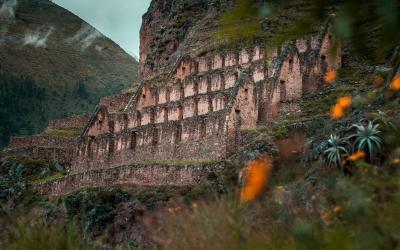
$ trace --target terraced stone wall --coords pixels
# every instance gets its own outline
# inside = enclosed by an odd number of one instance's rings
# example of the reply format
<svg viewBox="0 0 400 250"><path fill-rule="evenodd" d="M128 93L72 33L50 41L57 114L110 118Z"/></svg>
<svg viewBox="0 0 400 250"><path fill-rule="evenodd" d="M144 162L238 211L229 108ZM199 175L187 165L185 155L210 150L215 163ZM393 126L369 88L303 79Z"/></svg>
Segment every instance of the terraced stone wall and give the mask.
<svg viewBox="0 0 400 250"><path fill-rule="evenodd" d="M33 159L47 160L61 163L69 165L75 157L76 153L74 148L41 147L33 146L27 146L15 148L1 152L1 158L12 157L29 157Z"/></svg>
<svg viewBox="0 0 400 250"><path fill-rule="evenodd" d="M156 124L149 124L137 127L133 129L126 129L114 134L110 133L95 137L89 137L83 138L78 150L78 155L71 168L71 172L78 172L90 169L108 168L114 166L122 165L130 163L172 160L198 160L209 159L220 160L226 155L227 145L229 141L226 134L226 115L225 111L219 111L206 116L198 116L182 120L172 121Z"/></svg>
<svg viewBox="0 0 400 250"><path fill-rule="evenodd" d="M100 101L100 105L105 106L107 107L110 112L119 112L124 110L130 99L133 94L128 92L120 95L118 95L102 98Z"/></svg>
<svg viewBox="0 0 400 250"><path fill-rule="evenodd" d="M265 58L264 48L258 47L237 51L211 52L194 59L187 56L182 57L162 84L147 80L142 83L138 91L131 99L124 112L113 112L104 106L100 107L89 124L77 152L78 156L72 167L73 173L89 169L108 168L114 166L148 161L179 160L222 159L235 149L238 130L255 128L257 124L273 119L280 113L301 111L296 101L305 94L316 90L322 83L322 79L325 72L340 66L340 53L333 59L328 59L332 38L327 25L319 34L312 35L307 41L301 39L287 43Z"/></svg>
<svg viewBox="0 0 400 250"><path fill-rule="evenodd" d="M37 136L21 137L12 137L10 143L9 147L11 148L15 148L31 146L44 147L49 146L62 148L65 147L74 148L78 143L78 138L72 137L58 137L43 135L35 135Z"/></svg>
<svg viewBox="0 0 400 250"><path fill-rule="evenodd" d="M65 195L83 188L89 188L105 187L123 185L132 186L136 185L147 186L189 186L198 185L200 182L205 181L210 173L220 171L221 167L217 164L206 166L176 166L150 165L136 165L124 166L102 170L94 170L76 174L72 174L59 179L33 186L41 194L52 196L58 196Z"/></svg>
<svg viewBox="0 0 400 250"><path fill-rule="evenodd" d="M69 117L67 118L55 120L50 121L46 131L52 130L56 130L75 129L79 129L83 128L85 124L86 124L90 117L90 115L81 115L79 116Z"/></svg>

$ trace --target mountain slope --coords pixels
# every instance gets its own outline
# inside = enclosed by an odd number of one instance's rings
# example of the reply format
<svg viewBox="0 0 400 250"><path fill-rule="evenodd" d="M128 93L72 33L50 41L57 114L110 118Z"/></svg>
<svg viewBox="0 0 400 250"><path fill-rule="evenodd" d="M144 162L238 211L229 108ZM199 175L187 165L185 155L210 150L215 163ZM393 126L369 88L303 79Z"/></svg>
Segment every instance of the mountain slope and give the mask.
<svg viewBox="0 0 400 250"><path fill-rule="evenodd" d="M116 94L130 86L137 81L137 73L138 63L117 45L78 17L48 0L6 0L0 2L0 84L3 89L0 94L3 101L0 107L1 131L0 146L6 144L9 134L28 134L32 132L38 132L46 126L48 120L91 111L101 97ZM4 90L14 82L25 81L28 77L31 86L43 93L29 98L32 105L36 105L35 99L40 98L42 109L40 121L35 121L27 127L18 125L20 120L29 120L32 115L28 108L23 112L14 112L14 108L25 95L21 92L21 88L8 88L8 92ZM38 114L37 109L33 113Z"/></svg>

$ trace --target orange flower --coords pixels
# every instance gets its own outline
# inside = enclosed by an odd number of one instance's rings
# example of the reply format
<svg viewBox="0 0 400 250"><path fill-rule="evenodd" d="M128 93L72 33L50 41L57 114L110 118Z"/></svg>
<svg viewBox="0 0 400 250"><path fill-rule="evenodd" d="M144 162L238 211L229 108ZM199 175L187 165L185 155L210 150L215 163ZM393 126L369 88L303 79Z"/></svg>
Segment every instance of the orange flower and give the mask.
<svg viewBox="0 0 400 250"><path fill-rule="evenodd" d="M263 192L270 177L272 170L272 165L268 157L265 155L261 157L250 162L246 168L244 178L244 186L241 191L240 200L242 203L252 201L258 198Z"/></svg>
<svg viewBox="0 0 400 250"><path fill-rule="evenodd" d="M332 108L330 114L331 118L336 120L342 118L349 109L351 105L352 99L353 98L349 95L346 96L338 98L337 102Z"/></svg>
<svg viewBox="0 0 400 250"><path fill-rule="evenodd" d="M335 80L337 76L337 72L333 70L332 70L330 71L329 71L325 74L324 79L325 83L330 84L332 84Z"/></svg>
<svg viewBox="0 0 400 250"><path fill-rule="evenodd" d="M399 91L400 89L400 74L397 74L391 83L391 84L390 88L394 91Z"/></svg>
<svg viewBox="0 0 400 250"><path fill-rule="evenodd" d="M361 151L357 151L357 152L348 157L348 160L350 160L354 162L355 161L359 160L366 157L364 156L366 155L365 152Z"/></svg>
<svg viewBox="0 0 400 250"><path fill-rule="evenodd" d="M326 212L325 211L322 215L322 219L325 221L329 221L331 217L330 213Z"/></svg>
<svg viewBox="0 0 400 250"><path fill-rule="evenodd" d="M333 208L333 212L336 214L340 213L342 211L342 207L338 205Z"/></svg>
<svg viewBox="0 0 400 250"><path fill-rule="evenodd" d="M352 161L354 162L359 160L365 158L366 155L365 152L361 151L357 151L357 152L351 155L342 161L342 164L346 164L348 161Z"/></svg>
<svg viewBox="0 0 400 250"><path fill-rule="evenodd" d="M393 159L392 163L398 165L400 165L400 158L397 158Z"/></svg>
<svg viewBox="0 0 400 250"><path fill-rule="evenodd" d="M352 97L350 95L346 95L348 96L341 97L338 99L337 104L344 109L349 108L351 104L352 100Z"/></svg>
<svg viewBox="0 0 400 250"><path fill-rule="evenodd" d="M338 105L334 105L331 110L331 115L330 113L331 118L337 120L335 119L339 119L344 116L344 112L342 108Z"/></svg>

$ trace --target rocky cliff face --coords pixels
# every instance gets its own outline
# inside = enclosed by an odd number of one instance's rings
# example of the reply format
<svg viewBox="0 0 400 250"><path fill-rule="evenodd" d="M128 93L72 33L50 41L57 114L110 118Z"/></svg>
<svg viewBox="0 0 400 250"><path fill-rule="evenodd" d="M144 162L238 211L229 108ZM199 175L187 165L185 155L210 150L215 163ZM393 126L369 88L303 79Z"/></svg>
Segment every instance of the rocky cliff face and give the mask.
<svg viewBox="0 0 400 250"><path fill-rule="evenodd" d="M137 81L138 63L115 43L75 15L48 0L0 0L0 82L2 86L14 85L9 83L11 79L18 79L28 77L40 89L44 92L40 97L44 107L42 111L44 115L42 121L34 122L33 129L29 128L30 133L35 132L45 127L48 120L91 111L102 97L119 93ZM2 104L0 110L0 116L3 121L0 130L5 133L16 134L21 134L20 129L10 130L18 126L16 120L24 121L30 119L27 111L16 116L14 104L24 98L21 93L7 88L9 103Z"/></svg>
<svg viewBox="0 0 400 250"><path fill-rule="evenodd" d="M232 5L233 1L221 0L223 1L205 0L180 0L176 1L162 0L153 0L148 11L143 17L143 21L141 30L140 67L141 77L146 79L164 71L176 62L179 55L200 53L202 48L212 41L210 36L215 29L216 25L216 20L220 15L222 9ZM209 35L202 39L194 39L194 35L198 38L202 35Z"/></svg>
<svg viewBox="0 0 400 250"><path fill-rule="evenodd" d="M178 0L174 1L164 0L153 0L147 12L143 17L141 32L140 63L140 77L143 79L152 79L156 76L161 76L173 67L182 55L188 55L194 58L200 56L205 53L215 50L223 50L235 48L252 47L255 43L264 46L268 45L270 40L275 36L277 32L288 27L304 15L305 11L311 7L309 2L302 0L297 0L276 4L274 11L269 16L257 15L251 16L250 19L256 20L256 23L260 23L260 33L255 33L251 39L232 39L222 40L218 38L216 34L221 26L221 18L226 13L231 12L236 2L232 0ZM239 22L229 25L241 25L240 20ZM263 2L260 0L254 0L254 2ZM317 23L316 28L320 26Z"/></svg>

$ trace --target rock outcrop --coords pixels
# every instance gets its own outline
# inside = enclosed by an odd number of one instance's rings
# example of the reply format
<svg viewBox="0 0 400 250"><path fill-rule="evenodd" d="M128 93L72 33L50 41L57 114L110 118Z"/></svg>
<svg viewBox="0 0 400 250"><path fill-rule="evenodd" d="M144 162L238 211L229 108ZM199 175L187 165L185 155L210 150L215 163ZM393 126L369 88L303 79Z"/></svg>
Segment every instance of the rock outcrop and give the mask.
<svg viewBox="0 0 400 250"><path fill-rule="evenodd" d="M233 1L225 0L220 1L200 0L194 0L190 1L186 0L171 1L165 0L156 0L152 1L147 13L143 17L143 21L140 35L141 39L140 50L140 77L143 79L158 76L173 66L182 54L188 54L190 49L193 54L198 48L204 47L204 44L211 41L202 41L200 40L194 41L190 39L191 34L198 33L214 32L215 28L213 22L215 23L222 9L232 6ZM201 25L206 22L208 25Z"/></svg>

